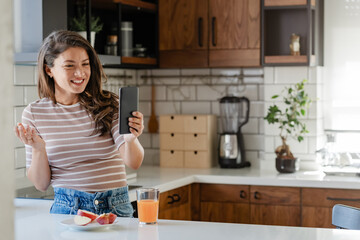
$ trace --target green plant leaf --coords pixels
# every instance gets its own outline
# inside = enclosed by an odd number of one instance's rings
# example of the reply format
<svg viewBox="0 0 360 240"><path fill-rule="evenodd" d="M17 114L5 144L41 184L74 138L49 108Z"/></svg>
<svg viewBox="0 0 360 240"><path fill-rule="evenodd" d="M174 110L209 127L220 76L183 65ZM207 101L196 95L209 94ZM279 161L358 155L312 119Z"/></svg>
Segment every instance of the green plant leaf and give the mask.
<svg viewBox="0 0 360 240"><path fill-rule="evenodd" d="M272 99L278 98L279 96L280 95L276 95L272 96Z"/></svg>
<svg viewBox="0 0 360 240"><path fill-rule="evenodd" d="M301 113L304 117L305 115L305 110L303 109L301 109Z"/></svg>

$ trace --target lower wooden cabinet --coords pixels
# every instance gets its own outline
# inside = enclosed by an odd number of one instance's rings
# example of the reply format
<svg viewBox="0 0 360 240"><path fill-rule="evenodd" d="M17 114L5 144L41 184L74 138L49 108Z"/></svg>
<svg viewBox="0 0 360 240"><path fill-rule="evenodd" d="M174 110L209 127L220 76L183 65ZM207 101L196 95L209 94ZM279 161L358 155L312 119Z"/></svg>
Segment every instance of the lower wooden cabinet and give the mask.
<svg viewBox="0 0 360 240"><path fill-rule="evenodd" d="M300 215L301 217L300 198L300 189L291 187L280 187L258 186L250 186L250 223L255 224L275 225L292 226L300 226L301 222Z"/></svg>
<svg viewBox="0 0 360 240"><path fill-rule="evenodd" d="M360 190L288 187L258 186L218 184L202 184L196 183L159 194L160 196L160 204L159 219L188 220L235 223L256 224L291 226L315 227L324 228L333 228L332 221L332 207L336 204L343 204L356 207L360 207Z"/></svg>
<svg viewBox="0 0 360 240"><path fill-rule="evenodd" d="M212 184L200 184L200 220L205 221L217 222L240 223L250 223L250 217L249 194L249 186L245 185L234 185Z"/></svg>
<svg viewBox="0 0 360 240"><path fill-rule="evenodd" d="M185 220L191 220L191 202L189 197L190 195L191 184L186 186L182 187L166 192L160 193L159 208L159 219Z"/></svg>
<svg viewBox="0 0 360 240"><path fill-rule="evenodd" d="M332 207L336 204L343 204L352 206L356 207L360 207L360 190L336 189L314 188L302 188L302 222L301 226L308 227L318 227L335 228L332 224Z"/></svg>

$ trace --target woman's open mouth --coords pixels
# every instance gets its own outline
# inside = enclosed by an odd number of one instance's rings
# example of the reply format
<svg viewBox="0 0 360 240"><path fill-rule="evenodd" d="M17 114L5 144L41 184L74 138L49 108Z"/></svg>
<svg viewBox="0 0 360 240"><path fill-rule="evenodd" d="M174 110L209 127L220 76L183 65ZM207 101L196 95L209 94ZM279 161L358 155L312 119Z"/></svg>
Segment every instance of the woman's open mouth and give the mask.
<svg viewBox="0 0 360 240"><path fill-rule="evenodd" d="M71 80L72 83L76 85L81 85L84 81L84 79L80 79L82 80Z"/></svg>

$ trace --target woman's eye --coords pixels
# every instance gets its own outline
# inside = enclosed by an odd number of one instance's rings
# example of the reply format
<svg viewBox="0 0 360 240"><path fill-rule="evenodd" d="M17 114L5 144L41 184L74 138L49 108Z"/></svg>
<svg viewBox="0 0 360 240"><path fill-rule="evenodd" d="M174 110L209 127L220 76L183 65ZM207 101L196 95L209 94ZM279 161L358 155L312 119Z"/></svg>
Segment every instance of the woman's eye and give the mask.
<svg viewBox="0 0 360 240"><path fill-rule="evenodd" d="M84 63L83 66L87 66L91 64L88 63Z"/></svg>
<svg viewBox="0 0 360 240"><path fill-rule="evenodd" d="M72 65L65 65L66 68L70 68L74 66Z"/></svg>

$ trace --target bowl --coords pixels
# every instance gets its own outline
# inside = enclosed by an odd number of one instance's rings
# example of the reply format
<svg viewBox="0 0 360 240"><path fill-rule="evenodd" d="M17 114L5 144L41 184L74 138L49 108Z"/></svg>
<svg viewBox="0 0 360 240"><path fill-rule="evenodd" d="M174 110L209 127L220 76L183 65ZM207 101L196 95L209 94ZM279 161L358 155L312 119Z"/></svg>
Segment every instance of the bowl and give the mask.
<svg viewBox="0 0 360 240"><path fill-rule="evenodd" d="M276 158L276 168L278 172L283 173L293 173L299 170L300 162L299 158L290 159L286 158Z"/></svg>

